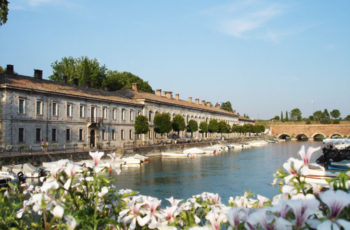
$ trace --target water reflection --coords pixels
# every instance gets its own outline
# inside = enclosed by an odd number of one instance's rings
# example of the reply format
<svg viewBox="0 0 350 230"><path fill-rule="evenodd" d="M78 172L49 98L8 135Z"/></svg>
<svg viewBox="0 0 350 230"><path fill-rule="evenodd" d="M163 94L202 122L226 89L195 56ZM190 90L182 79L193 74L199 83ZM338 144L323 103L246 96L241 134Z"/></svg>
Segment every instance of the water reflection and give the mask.
<svg viewBox="0 0 350 230"><path fill-rule="evenodd" d="M282 167L282 165L288 158L293 156L299 158L297 153L302 145L311 146L320 146L322 143L314 142L288 142L284 143L272 144L264 147L245 150L240 152L230 152L222 154L218 156L200 157L193 159L166 159L158 157L151 158L150 162L145 164L138 168L123 168L121 175L116 175L118 188L128 188L136 190L143 194L157 197L163 199L172 196L178 198L187 199L193 195L202 193L204 191L218 193L226 204L230 196L241 195L250 188L254 192L270 197L278 193L278 186L272 187L270 185L273 180L273 173L278 169ZM316 159L316 155L320 155L322 151L318 151L313 157L312 161Z"/></svg>

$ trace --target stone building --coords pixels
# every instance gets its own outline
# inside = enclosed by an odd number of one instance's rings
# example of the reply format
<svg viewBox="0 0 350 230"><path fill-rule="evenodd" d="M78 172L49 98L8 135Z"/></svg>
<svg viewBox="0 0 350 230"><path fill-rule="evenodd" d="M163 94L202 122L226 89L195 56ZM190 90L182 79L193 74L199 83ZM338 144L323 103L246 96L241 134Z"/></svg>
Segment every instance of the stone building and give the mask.
<svg viewBox="0 0 350 230"><path fill-rule="evenodd" d="M192 119L199 123L204 120L208 122L212 119L223 120L230 124L244 124L248 119L242 120L237 114L220 109L219 103L214 107L208 102L190 98L186 101L180 99L177 93L174 98L171 92L166 92L162 94L161 90L157 90L155 94L139 92L136 84L133 84L132 89L128 89L112 92L85 87L80 87L76 84L59 83L43 79L41 70L34 70L34 77L15 74L13 65L8 65L6 73L0 75L0 95L1 99L0 112L0 146L4 148L14 146L21 146L36 150L42 149L42 144L48 142L51 148L95 147L99 145L103 147L114 146L118 147L135 143L135 139L138 139L138 135L134 135L134 123L136 116L141 114L149 118L151 130L144 140L152 144L156 135L152 132L154 114L167 112L172 117L179 113L185 118L186 123ZM200 137L197 132L196 137Z"/></svg>

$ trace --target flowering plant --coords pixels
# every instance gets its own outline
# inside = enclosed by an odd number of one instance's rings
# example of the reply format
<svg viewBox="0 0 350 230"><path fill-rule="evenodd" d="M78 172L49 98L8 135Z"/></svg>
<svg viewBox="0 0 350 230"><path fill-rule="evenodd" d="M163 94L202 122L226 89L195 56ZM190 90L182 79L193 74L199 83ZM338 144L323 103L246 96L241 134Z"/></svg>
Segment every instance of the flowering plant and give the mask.
<svg viewBox="0 0 350 230"><path fill-rule="evenodd" d="M308 160L289 159L283 166L284 170L276 171L275 178L281 182L280 193L271 200L265 197L247 192L242 196L232 197L228 200L228 205L223 204L219 195L205 192L185 200L177 200L172 197L167 199L169 206L161 207L161 200L153 197L143 196L132 190L117 190L108 174L113 170L113 165L114 155L109 155L112 162L105 167L101 167L100 160L104 153L98 152L90 154L93 159L92 167L78 166L71 162L60 165L51 170L51 175L39 186L24 184L18 187L11 184L9 188L0 193L0 213L4 216L0 220L0 229L166 229L263 229L350 229L350 213L349 172L342 173L328 181L329 190L323 191L318 185L308 182L305 178L306 173L313 167ZM312 153L304 154L308 159Z"/></svg>

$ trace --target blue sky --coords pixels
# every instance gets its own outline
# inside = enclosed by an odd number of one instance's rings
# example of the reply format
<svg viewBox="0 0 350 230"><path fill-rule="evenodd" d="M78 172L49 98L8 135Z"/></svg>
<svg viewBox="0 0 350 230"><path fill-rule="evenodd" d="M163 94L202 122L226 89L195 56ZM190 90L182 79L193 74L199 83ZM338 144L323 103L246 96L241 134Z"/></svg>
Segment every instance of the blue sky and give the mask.
<svg viewBox="0 0 350 230"><path fill-rule="evenodd" d="M237 111L258 119L267 119L298 106L306 117L318 109L339 109L344 117L350 113L350 1L271 0L209 1L211 0L123 1L58 0L10 0L10 11L7 23L0 28L0 65L14 64L16 72L27 75L33 75L33 68L42 69L46 78L52 73L51 63L65 56L96 58L109 69L132 72L148 81L155 90L159 88L177 93L184 99L190 96L215 103L229 100Z"/></svg>

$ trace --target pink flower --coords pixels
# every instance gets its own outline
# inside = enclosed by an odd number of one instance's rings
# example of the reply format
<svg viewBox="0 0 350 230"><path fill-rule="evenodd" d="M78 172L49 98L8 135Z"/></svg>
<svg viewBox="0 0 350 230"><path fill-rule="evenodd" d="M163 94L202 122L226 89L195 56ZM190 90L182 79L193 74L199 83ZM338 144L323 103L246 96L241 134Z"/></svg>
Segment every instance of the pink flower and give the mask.
<svg viewBox="0 0 350 230"><path fill-rule="evenodd" d="M319 201L316 200L313 195L309 194L305 196L302 195L294 197L298 200L291 200L287 203L291 208L294 214L296 219L296 223L295 223L297 227L302 227L306 221L309 216L315 214L319 205Z"/></svg>
<svg viewBox="0 0 350 230"><path fill-rule="evenodd" d="M98 152L90 152L89 155L93 158L94 164L94 166L97 166L98 165L101 158L103 157L104 153L105 152L100 152L96 151Z"/></svg>
<svg viewBox="0 0 350 230"><path fill-rule="evenodd" d="M317 151L320 150L320 147L315 148L313 147L309 147L306 153L305 148L305 146L303 145L300 150L299 153L299 154L304 162L304 165L308 165L310 161L312 154Z"/></svg>

